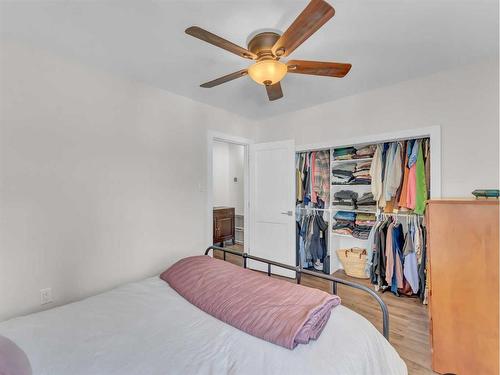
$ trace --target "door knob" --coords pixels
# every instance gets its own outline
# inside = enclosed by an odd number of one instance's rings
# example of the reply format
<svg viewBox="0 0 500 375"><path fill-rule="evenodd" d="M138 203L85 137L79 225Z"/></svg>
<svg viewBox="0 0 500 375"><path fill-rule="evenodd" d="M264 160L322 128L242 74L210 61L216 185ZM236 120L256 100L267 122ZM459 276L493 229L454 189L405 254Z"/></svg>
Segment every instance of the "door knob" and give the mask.
<svg viewBox="0 0 500 375"><path fill-rule="evenodd" d="M293 211L282 211L281 214L291 216L293 216Z"/></svg>

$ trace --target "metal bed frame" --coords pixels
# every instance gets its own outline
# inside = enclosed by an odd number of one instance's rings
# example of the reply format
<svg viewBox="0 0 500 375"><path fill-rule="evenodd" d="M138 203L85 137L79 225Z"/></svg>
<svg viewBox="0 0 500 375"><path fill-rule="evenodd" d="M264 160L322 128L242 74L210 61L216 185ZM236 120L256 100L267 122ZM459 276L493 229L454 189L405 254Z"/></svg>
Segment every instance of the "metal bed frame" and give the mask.
<svg viewBox="0 0 500 375"><path fill-rule="evenodd" d="M209 255L210 250L217 250L223 252L223 259L226 260L226 252L243 258L243 267L247 268L247 259L267 264L267 275L271 277L271 266L275 266L295 272L295 279L297 284L301 284L301 278L302 274L308 275L330 281L332 282L332 294L337 294L337 284L340 284L367 292L370 295L376 300L379 305L382 312L383 332L384 337L389 341L389 314L387 306L377 293L366 286L352 282L326 274L321 273L308 270L298 266L294 267L286 264L250 255L244 252L240 252L217 246L210 246L205 250L205 255Z"/></svg>

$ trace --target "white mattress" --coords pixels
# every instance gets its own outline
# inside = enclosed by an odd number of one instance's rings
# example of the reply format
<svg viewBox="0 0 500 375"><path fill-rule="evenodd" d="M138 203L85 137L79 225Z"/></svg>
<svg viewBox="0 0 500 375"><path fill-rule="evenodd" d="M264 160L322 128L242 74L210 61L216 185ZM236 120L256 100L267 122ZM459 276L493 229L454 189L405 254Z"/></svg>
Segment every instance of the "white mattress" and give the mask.
<svg viewBox="0 0 500 375"><path fill-rule="evenodd" d="M128 284L108 292L65 306L0 323L0 333L16 342L27 354L31 362L34 375L58 375L207 374L300 374L378 375L407 374L406 366L394 349L368 320L341 305L335 308L322 334L318 340L307 345L300 345L292 351L251 336L224 323L203 312L185 300L159 278L151 278L140 282Z"/></svg>

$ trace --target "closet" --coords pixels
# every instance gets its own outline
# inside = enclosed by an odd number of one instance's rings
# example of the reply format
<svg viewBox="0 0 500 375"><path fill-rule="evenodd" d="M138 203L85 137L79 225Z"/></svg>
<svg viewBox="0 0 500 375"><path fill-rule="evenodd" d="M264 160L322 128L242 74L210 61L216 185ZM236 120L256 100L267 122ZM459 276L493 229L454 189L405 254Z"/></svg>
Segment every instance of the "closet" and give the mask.
<svg viewBox="0 0 500 375"><path fill-rule="evenodd" d="M296 259L303 267L330 274L343 268L338 255L345 249L358 248L366 250L366 278L370 278L375 287L395 293L414 294L423 293L425 287L415 282L418 272L426 268L425 252L425 224L423 218L426 200L430 197L431 176L430 137L425 137L389 139L384 142L366 142L319 149L302 150L295 155L296 189ZM383 234L385 242L390 226L390 236L396 233L390 259L390 268L396 260L397 279L387 281L385 275L380 273L381 259L388 258L372 251L380 251L380 247L376 247L375 240L380 241ZM412 267L407 269L403 265L407 256ZM408 232L412 238L411 243L405 244ZM400 277L406 270L408 277ZM411 279L412 286L405 281Z"/></svg>

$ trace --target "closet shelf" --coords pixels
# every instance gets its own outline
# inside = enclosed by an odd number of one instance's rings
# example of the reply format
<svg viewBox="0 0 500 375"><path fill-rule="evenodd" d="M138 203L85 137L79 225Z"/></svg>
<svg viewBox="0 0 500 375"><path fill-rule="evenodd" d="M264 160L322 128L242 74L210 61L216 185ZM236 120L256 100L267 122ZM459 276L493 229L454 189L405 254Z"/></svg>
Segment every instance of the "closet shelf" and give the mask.
<svg viewBox="0 0 500 375"><path fill-rule="evenodd" d="M332 183L331 187L332 186L371 186L371 184L354 184L348 183L344 184L340 183Z"/></svg>
<svg viewBox="0 0 500 375"><path fill-rule="evenodd" d="M378 211L369 211L353 209L347 209L335 208L330 209L335 212L341 211L348 212L358 213L375 214L376 216L377 212Z"/></svg>
<svg viewBox="0 0 500 375"><path fill-rule="evenodd" d="M351 163L364 162L373 160L373 158L358 158L360 159L356 159L338 160L332 160L332 163L336 165L336 164Z"/></svg>
<svg viewBox="0 0 500 375"><path fill-rule="evenodd" d="M404 217L421 217L425 216L425 215L412 212L405 212L391 213L381 212L377 212L376 215L379 216L385 216Z"/></svg>
<svg viewBox="0 0 500 375"><path fill-rule="evenodd" d="M342 237L349 238L361 241L366 241L369 239L364 239L358 238L348 234L343 234L332 232L331 234L336 237Z"/></svg>

